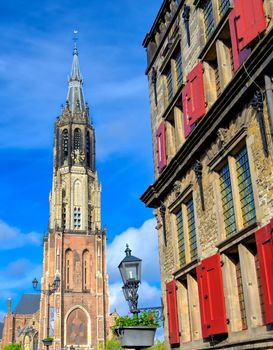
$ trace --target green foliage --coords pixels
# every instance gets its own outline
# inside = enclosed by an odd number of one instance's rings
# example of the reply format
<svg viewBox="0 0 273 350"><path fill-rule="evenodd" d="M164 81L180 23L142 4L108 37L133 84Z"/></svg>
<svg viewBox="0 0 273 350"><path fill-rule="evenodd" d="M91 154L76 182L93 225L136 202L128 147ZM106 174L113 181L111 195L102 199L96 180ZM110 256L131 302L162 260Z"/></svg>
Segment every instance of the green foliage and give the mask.
<svg viewBox="0 0 273 350"><path fill-rule="evenodd" d="M112 338L114 339L108 340L107 340L105 348L103 343L101 343L99 345L99 349L102 350L122 350L121 346L120 348L120 343L116 337Z"/></svg>
<svg viewBox="0 0 273 350"><path fill-rule="evenodd" d="M46 341L52 341L55 339L52 337L47 337L42 340Z"/></svg>
<svg viewBox="0 0 273 350"><path fill-rule="evenodd" d="M117 318L115 324L113 328L119 327L134 326L142 326L159 327L159 321L158 316L156 312L143 312L138 315L134 314L133 316L122 316Z"/></svg>
<svg viewBox="0 0 273 350"><path fill-rule="evenodd" d="M153 346L147 349L148 350L165 350L165 343L160 341L161 340L157 340Z"/></svg>
<svg viewBox="0 0 273 350"><path fill-rule="evenodd" d="M4 350L22 350L22 348L20 344L14 343L9 344L5 345Z"/></svg>

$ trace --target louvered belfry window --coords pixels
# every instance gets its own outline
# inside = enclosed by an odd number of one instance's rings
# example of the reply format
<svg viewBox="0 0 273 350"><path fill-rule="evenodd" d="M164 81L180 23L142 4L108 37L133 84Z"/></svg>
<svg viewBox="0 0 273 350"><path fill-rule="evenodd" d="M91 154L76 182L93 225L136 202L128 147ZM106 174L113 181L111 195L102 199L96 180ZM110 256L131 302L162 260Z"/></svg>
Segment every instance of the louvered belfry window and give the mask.
<svg viewBox="0 0 273 350"><path fill-rule="evenodd" d="M68 131L66 128L64 131L63 129L62 138L62 150L63 160L66 159L67 159L68 155Z"/></svg>
<svg viewBox="0 0 273 350"><path fill-rule="evenodd" d="M74 135L74 150L81 150L82 146L81 134L81 130L77 128L76 130L75 128Z"/></svg>

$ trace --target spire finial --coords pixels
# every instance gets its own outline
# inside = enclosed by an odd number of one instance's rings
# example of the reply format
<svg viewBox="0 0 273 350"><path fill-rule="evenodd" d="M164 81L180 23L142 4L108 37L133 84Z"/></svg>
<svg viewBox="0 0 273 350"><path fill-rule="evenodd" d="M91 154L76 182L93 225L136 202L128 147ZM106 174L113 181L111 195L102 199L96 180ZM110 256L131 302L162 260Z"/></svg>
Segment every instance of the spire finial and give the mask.
<svg viewBox="0 0 273 350"><path fill-rule="evenodd" d="M73 55L78 55L77 43L78 39L77 34L78 34L78 30L74 30L74 35L73 39L74 43Z"/></svg>

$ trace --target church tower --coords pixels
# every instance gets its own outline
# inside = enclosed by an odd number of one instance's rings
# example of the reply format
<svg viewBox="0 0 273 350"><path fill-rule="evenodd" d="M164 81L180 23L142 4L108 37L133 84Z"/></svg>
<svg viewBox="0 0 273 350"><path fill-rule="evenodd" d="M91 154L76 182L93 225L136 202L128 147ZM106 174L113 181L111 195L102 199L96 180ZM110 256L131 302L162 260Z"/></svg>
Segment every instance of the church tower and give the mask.
<svg viewBox="0 0 273 350"><path fill-rule="evenodd" d="M48 295L42 293L40 308L40 341L47 336L48 318L49 312L49 334L55 339L51 348L56 349L66 348L97 349L100 342L104 342L107 334L109 309L108 296L108 281L106 269L106 229L101 228L101 188L96 169L95 134L94 126L90 123L89 108L84 99L83 86L83 79L79 70L78 51L75 40L73 55L72 69L68 83L68 92L66 104L60 116L56 119L54 141L54 163L52 189L50 196L50 214L48 234L44 239L44 246L42 290L46 291L58 275L61 281L59 289L53 294L49 296L50 305L48 305Z"/></svg>

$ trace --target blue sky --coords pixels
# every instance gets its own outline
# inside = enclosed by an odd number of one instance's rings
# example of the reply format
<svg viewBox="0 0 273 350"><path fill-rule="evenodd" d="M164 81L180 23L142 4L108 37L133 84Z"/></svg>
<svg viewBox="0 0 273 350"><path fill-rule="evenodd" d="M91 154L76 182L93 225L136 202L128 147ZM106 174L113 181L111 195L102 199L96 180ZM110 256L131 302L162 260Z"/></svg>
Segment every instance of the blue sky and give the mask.
<svg viewBox="0 0 273 350"><path fill-rule="evenodd" d="M144 206L138 198L153 180L152 152L147 79L144 73L146 66L146 54L141 44L146 33L150 28L161 4L161 0L148 1L140 0L97 1L41 0L32 1L18 0L11 1L3 0L1 4L0 25L1 46L0 53L0 153L1 164L0 181L0 320L6 309L7 297L12 297L15 304L23 291L31 291L31 279L41 276L42 248L42 234L47 229L48 215L48 199L52 178L53 134L54 121L60 112L60 104L65 103L67 91L67 79L72 64L73 29L79 30L78 48L81 72L84 78L84 92L95 124L97 141L97 165L102 188L102 221L108 228L109 269L111 302L123 311L125 307L120 297L120 279L116 272L116 263L122 259L126 241L131 245L135 255L143 258L144 280L141 301L143 305L158 303L160 296L157 242L152 211Z"/></svg>

